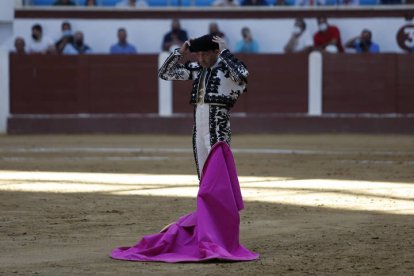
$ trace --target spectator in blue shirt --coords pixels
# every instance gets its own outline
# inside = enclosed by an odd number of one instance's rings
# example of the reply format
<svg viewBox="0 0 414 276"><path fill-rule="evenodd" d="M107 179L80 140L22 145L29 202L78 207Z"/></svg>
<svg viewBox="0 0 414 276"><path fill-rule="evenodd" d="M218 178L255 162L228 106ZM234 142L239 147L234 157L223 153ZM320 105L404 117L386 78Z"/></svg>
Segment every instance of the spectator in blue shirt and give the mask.
<svg viewBox="0 0 414 276"><path fill-rule="evenodd" d="M353 49L358 53L379 53L380 49L378 44L373 42L372 39L372 33L369 29L366 29L362 30L361 35L351 39L344 45L346 46L344 47Z"/></svg>
<svg viewBox="0 0 414 276"><path fill-rule="evenodd" d="M126 28L119 28L118 31L118 43L115 44L110 47L110 53L113 54L136 54L137 52L136 47L132 45L127 42L127 33L125 29Z"/></svg>
<svg viewBox="0 0 414 276"><path fill-rule="evenodd" d="M236 45L236 47L235 52L244 53L258 53L259 49L259 46L257 42L252 37L250 29L248 27L244 27L241 32L242 36L242 40L239 41Z"/></svg>

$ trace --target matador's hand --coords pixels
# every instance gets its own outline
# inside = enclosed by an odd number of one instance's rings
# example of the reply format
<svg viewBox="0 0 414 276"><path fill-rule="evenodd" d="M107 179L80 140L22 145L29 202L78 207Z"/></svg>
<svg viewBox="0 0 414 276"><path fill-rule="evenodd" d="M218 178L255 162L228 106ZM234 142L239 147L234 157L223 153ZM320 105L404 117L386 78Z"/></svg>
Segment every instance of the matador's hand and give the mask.
<svg viewBox="0 0 414 276"><path fill-rule="evenodd" d="M181 47L180 50L179 50L182 55L184 55L190 52L189 48L191 44L190 41L191 40L188 40L184 42Z"/></svg>
<svg viewBox="0 0 414 276"><path fill-rule="evenodd" d="M227 49L227 47L226 43L224 39L218 36L214 36L212 40L214 42L218 44L219 46L219 50L221 51L225 49Z"/></svg>

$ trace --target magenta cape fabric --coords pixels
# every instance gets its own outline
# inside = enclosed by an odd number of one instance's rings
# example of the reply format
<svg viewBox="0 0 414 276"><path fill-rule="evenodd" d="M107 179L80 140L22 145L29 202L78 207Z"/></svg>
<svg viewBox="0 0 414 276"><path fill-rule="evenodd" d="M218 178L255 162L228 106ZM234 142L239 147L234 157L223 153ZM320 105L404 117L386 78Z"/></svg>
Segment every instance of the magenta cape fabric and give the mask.
<svg viewBox="0 0 414 276"><path fill-rule="evenodd" d="M188 262L206 261L212 259L217 259L237 261L245 261L257 259L260 255L244 248L239 242L239 226L240 220L239 211L244 207L233 157L229 146L223 142L218 142L211 150L204 167L197 199L197 210L182 217L163 232L143 237L141 241L133 247L123 247L113 250L110 256L115 259L134 261Z"/></svg>

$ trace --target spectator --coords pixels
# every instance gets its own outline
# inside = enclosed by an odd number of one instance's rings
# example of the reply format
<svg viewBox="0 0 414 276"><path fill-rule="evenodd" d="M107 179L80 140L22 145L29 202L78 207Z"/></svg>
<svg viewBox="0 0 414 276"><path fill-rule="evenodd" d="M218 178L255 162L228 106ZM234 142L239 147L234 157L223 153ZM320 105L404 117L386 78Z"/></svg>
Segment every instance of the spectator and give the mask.
<svg viewBox="0 0 414 276"><path fill-rule="evenodd" d="M315 33L313 38L314 42L314 47L317 49L324 50L330 52L344 52L344 50L341 42L340 33L339 29L335 26L331 25L328 25L327 19L324 17L320 17L317 19L319 32Z"/></svg>
<svg viewBox="0 0 414 276"><path fill-rule="evenodd" d="M211 3L212 6L223 7L233 7L241 5L236 1L238 0L216 0Z"/></svg>
<svg viewBox="0 0 414 276"><path fill-rule="evenodd" d="M379 45L376 43L372 42L372 32L367 29L363 29L359 37L358 35L357 37L351 39L346 43L345 47L354 49L358 53L378 53L380 52Z"/></svg>
<svg viewBox="0 0 414 276"><path fill-rule="evenodd" d="M306 25L305 21L301 18L297 18L295 21L294 25L294 29L290 38L284 48L285 53L308 51L312 48L312 40L311 36L307 30L306 29Z"/></svg>
<svg viewBox="0 0 414 276"><path fill-rule="evenodd" d="M170 51L171 48L175 47L179 48L186 40L188 40L187 32L185 30L181 29L180 23L178 19L173 19L171 25L171 31L166 34L165 35L163 40L162 49L164 51Z"/></svg>
<svg viewBox="0 0 414 276"><path fill-rule="evenodd" d="M43 36L43 32L42 27L40 24L36 24L32 26L32 38L29 43L28 48L28 53L46 53L51 46L54 46L53 40L47 37Z"/></svg>
<svg viewBox="0 0 414 276"><path fill-rule="evenodd" d="M265 1L267 0L244 0L241 2L241 6L266 6L269 4Z"/></svg>
<svg viewBox="0 0 414 276"><path fill-rule="evenodd" d="M118 31L118 43L115 44L111 46L110 51L111 54L136 54L137 52L135 46L132 45L127 42L127 33L125 29L126 28L119 28Z"/></svg>
<svg viewBox="0 0 414 276"><path fill-rule="evenodd" d="M67 44L63 50L63 54L73 55L78 54L88 54L92 53L92 51L90 47L84 43L84 36L82 32L78 31L74 33L73 38L73 43L71 43Z"/></svg>
<svg viewBox="0 0 414 276"><path fill-rule="evenodd" d="M236 47L235 52L246 53L258 53L259 49L259 45L258 45L257 41L253 40L249 27L245 27L241 29L242 39L236 45Z"/></svg>
<svg viewBox="0 0 414 276"><path fill-rule="evenodd" d="M19 54L26 54L25 44L25 40L21 37L16 37L14 44L14 50L12 50L12 53Z"/></svg>
<svg viewBox="0 0 414 276"><path fill-rule="evenodd" d="M147 4L146 0L123 0L115 5L118 7L127 7L134 8L138 7L140 8L149 7L148 2Z"/></svg>
<svg viewBox="0 0 414 276"><path fill-rule="evenodd" d="M68 22L66 21L61 24L61 29L62 35L60 39L55 43L57 53L62 53L63 51L63 50L68 43L73 43L73 38L71 24Z"/></svg>
<svg viewBox="0 0 414 276"><path fill-rule="evenodd" d="M95 0L86 0L85 2L85 6L98 6L97 1Z"/></svg>
<svg viewBox="0 0 414 276"><path fill-rule="evenodd" d="M71 0L56 0L53 5L58 6L76 6L76 4Z"/></svg>

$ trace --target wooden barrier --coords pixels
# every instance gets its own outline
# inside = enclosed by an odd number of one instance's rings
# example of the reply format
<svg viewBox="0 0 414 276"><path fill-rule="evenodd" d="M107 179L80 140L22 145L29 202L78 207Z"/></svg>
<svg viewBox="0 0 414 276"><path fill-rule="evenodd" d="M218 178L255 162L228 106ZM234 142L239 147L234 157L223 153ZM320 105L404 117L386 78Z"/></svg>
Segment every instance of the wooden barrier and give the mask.
<svg viewBox="0 0 414 276"><path fill-rule="evenodd" d="M94 55L84 56L30 55L24 56L12 55L10 60L11 92L11 114L66 114L89 113L95 114L110 113L158 113L157 62L157 55L122 56Z"/></svg>
<svg viewBox="0 0 414 276"><path fill-rule="evenodd" d="M324 54L323 59L323 113L396 113L401 114L414 113L414 78L411 76L414 71L414 55L389 54L373 55L355 55L357 54L340 55Z"/></svg>
<svg viewBox="0 0 414 276"><path fill-rule="evenodd" d="M26 56L11 55L11 114L43 114L110 113L157 113L157 64L155 55L120 56L101 55L79 56L32 55ZM307 57L304 53L299 55L244 55L239 57L246 63L250 73L248 88L248 92L241 97L234 110L236 112L263 113L307 113ZM191 82L174 82L174 99L173 110L177 113L192 113L192 107L188 104L191 87Z"/></svg>
<svg viewBox="0 0 414 276"><path fill-rule="evenodd" d="M153 55L120 56L102 55L78 56L36 55L20 56L11 54L11 114L66 114L89 113L95 114L116 113L158 113L157 56ZM342 55L323 54L323 113L414 113L414 79L411 74L414 70L414 56L397 54L363 55L350 54ZM308 60L305 54L298 55L240 55L239 58L245 62L250 73L247 93L243 94L233 112L256 113L307 113L308 71ZM192 113L192 107L188 104L192 81L176 81L173 86L173 112L178 113Z"/></svg>
<svg viewBox="0 0 414 276"><path fill-rule="evenodd" d="M249 71L249 82L247 88L247 92L241 96L233 111L235 112L258 113L307 113L307 100L308 86L307 73L308 59L306 54L293 55L238 55L238 58L245 63ZM191 82L175 82L173 90L174 92L174 99L173 110L178 113L187 112L192 112L192 107L188 105L191 88Z"/></svg>
<svg viewBox="0 0 414 276"><path fill-rule="evenodd" d="M289 132L299 132L311 128L315 131L361 131L361 122L367 123L366 112L375 118L375 127L367 128L376 132L386 131L410 133L414 133L414 80L411 76L414 71L414 56L394 54L362 55L350 54L323 54L323 113L336 114L349 113L350 119L340 119L347 127L336 126L331 114L327 117L322 115L321 120L329 117L329 123L320 122L307 116L308 86L308 57L304 54L297 55L239 55L240 59L245 62L250 72L248 88L248 92L242 95L233 112L246 114L235 116L235 123L241 125L244 132L277 132L283 132L283 122L289 122ZM167 117L158 122L158 102L157 55L114 56L106 55L72 56L42 55L30 55L24 56L10 55L11 117L9 121L9 132L14 133L38 132L37 128L42 125L42 132L98 132L130 132L177 133L177 126L169 122ZM177 113L186 113L183 120L188 123L194 109L188 102L192 82L174 82L173 108L175 115L170 119L175 122L181 122ZM393 129L388 128L393 123L389 115L396 118ZM79 122L90 119L94 124ZM358 116L366 118L358 121ZM133 126L131 122L141 123ZM245 126L242 121L250 123ZM181 128L180 133L186 129Z"/></svg>

